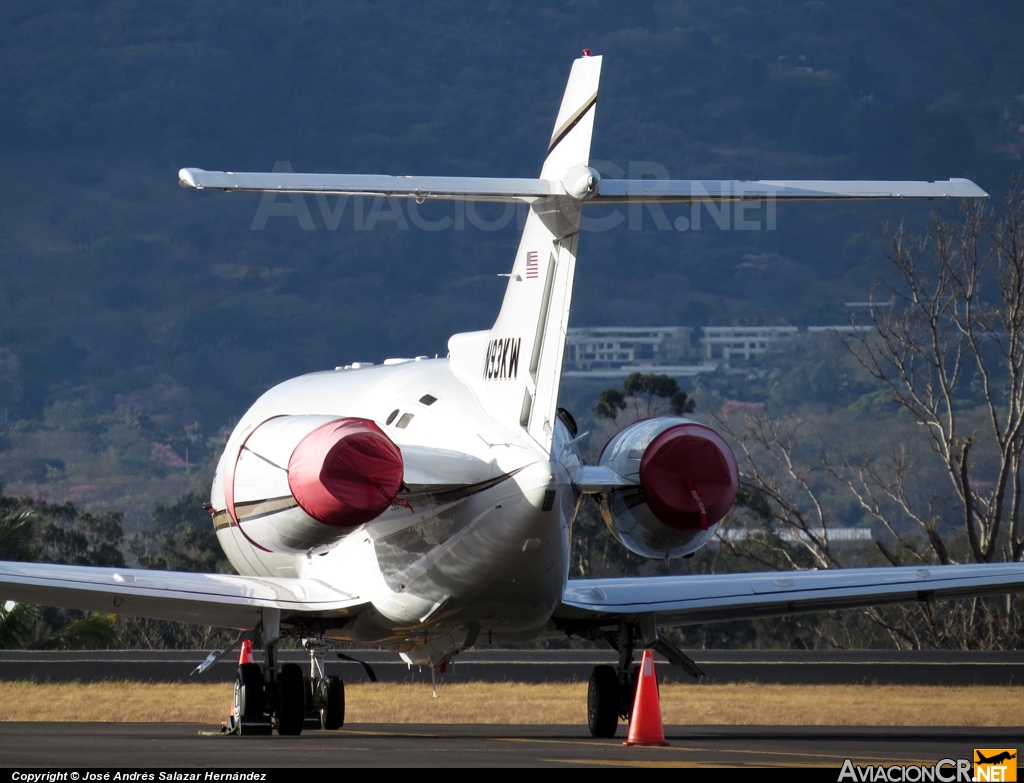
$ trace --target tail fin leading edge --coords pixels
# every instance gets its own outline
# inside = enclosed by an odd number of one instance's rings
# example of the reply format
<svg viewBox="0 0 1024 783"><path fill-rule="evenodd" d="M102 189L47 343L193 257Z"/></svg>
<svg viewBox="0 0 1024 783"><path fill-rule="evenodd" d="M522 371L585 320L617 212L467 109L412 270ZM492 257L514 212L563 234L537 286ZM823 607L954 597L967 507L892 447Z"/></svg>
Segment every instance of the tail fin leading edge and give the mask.
<svg viewBox="0 0 1024 783"><path fill-rule="evenodd" d="M490 332L454 336L449 344L453 364L472 376L476 364L482 401L491 414L510 429L524 428L542 447L550 449L574 275L581 203L570 196L552 196L532 202L499 314ZM575 168L588 165L602 57L583 57L574 62L552 135L540 178L559 181Z"/></svg>

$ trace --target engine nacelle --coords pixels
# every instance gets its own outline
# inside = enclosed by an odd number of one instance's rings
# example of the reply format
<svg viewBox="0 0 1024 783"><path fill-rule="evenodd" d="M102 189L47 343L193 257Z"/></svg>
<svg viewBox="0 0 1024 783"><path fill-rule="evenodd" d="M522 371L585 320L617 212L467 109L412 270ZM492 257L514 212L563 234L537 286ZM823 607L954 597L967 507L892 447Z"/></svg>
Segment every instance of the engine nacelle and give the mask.
<svg viewBox="0 0 1024 783"><path fill-rule="evenodd" d="M302 415L272 417L255 428L223 460L223 485L227 511L243 536L258 548L274 552L304 553L337 541L350 530L379 516L391 505L402 484L404 467L400 449L370 420L329 416Z"/></svg>
<svg viewBox="0 0 1024 783"><path fill-rule="evenodd" d="M662 417L636 422L615 435L604 447L599 463L635 485L616 489L599 496L602 514L613 535L631 551L649 558L673 558L692 553L709 540L735 500L739 485L738 465L733 451L719 434L705 425L683 418Z"/></svg>

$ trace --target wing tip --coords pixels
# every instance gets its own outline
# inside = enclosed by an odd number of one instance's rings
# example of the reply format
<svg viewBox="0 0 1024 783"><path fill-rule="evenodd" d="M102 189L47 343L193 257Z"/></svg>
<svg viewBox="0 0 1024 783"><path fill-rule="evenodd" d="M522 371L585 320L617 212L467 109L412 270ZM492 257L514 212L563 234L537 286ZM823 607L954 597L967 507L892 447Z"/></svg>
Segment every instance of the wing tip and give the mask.
<svg viewBox="0 0 1024 783"><path fill-rule="evenodd" d="M950 183L955 186L957 192L953 195L963 198L989 198L989 194L974 182L972 180L964 178L951 178Z"/></svg>
<svg viewBox="0 0 1024 783"><path fill-rule="evenodd" d="M202 189L202 187L197 181L197 175L203 172L201 169L189 168L183 168L178 171L179 186L185 188Z"/></svg>

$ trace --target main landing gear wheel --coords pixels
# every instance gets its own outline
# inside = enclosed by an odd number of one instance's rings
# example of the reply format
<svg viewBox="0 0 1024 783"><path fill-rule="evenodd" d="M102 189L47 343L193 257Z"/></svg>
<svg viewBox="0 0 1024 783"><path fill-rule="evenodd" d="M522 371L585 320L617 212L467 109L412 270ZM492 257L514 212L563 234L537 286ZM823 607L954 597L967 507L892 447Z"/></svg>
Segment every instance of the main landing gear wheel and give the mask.
<svg viewBox="0 0 1024 783"><path fill-rule="evenodd" d="M341 728L344 723L345 704L344 683L339 677L331 675L320 681L322 699L324 706L322 710L322 725L325 730L336 730Z"/></svg>
<svg viewBox="0 0 1024 783"><path fill-rule="evenodd" d="M621 689L615 667L607 665L594 667L589 683L588 694L588 725L592 736L603 738L615 737L621 705Z"/></svg>
<svg viewBox="0 0 1024 783"><path fill-rule="evenodd" d="M233 715L239 733L243 735L264 734L270 733L270 722L264 717L265 697L263 676L260 666L254 663L246 663L238 667L234 686L233 705Z"/></svg>
<svg viewBox="0 0 1024 783"><path fill-rule="evenodd" d="M301 667L297 664L282 664L278 680L278 707L276 715L277 730L279 735L301 735L305 717L306 695L306 684Z"/></svg>

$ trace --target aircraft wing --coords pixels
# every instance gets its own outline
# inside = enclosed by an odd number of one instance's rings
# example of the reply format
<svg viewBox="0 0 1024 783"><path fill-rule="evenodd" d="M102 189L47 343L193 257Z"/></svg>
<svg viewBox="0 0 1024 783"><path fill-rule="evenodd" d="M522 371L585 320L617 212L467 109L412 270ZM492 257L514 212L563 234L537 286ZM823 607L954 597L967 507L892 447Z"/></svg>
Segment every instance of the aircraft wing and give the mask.
<svg viewBox="0 0 1024 783"><path fill-rule="evenodd" d="M105 568L0 561L0 601L12 600L80 610L122 614L240 629L252 629L260 621L262 608L280 609L283 622L291 615L334 617L356 613L367 602L359 597L336 589L316 580Z"/></svg>
<svg viewBox="0 0 1024 783"><path fill-rule="evenodd" d="M569 629L573 625L616 625L620 620L635 621L646 615L655 615L658 626L675 626L716 621L904 603L1024 591L1024 563L845 569L806 571L569 580L553 620L559 627Z"/></svg>

